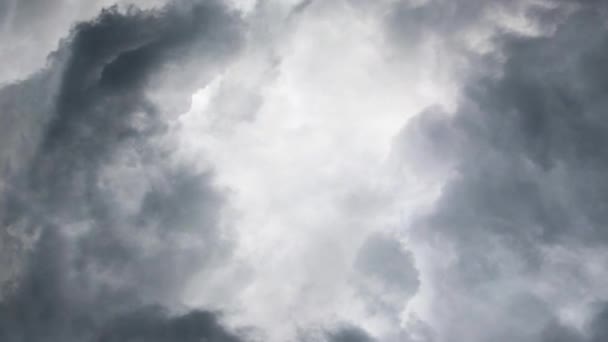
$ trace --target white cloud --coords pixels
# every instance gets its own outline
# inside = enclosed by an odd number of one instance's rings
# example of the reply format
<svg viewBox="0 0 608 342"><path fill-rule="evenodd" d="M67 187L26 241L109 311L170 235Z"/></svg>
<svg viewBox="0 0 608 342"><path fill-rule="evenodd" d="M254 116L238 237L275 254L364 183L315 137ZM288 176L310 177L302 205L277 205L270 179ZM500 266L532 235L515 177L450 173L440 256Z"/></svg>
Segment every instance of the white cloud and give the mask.
<svg viewBox="0 0 608 342"><path fill-rule="evenodd" d="M358 249L368 234L377 231L392 231L402 224L405 207L413 208L422 200L405 196L420 193L421 189L403 189L402 171L390 160L393 140L407 120L428 104L444 101L437 97L431 98L421 85L428 87L434 81L425 76L423 63L409 68L402 63L392 63L381 47L385 42L381 22L353 9L347 3L314 4L285 27L287 33L265 51L255 46L243 54L240 60L210 85L193 96L192 108L179 119L183 153L215 169L217 183L228 190L236 217L234 224L237 230L239 265L243 262L249 266L246 289L238 288L236 304L244 310L242 321L267 329L273 340L280 341L293 334L298 326L336 320L351 320L377 334L387 333L395 329L388 317L366 311L366 302L356 291L352 275L353 262ZM205 278L200 285L203 289L192 286L191 300L205 304L228 301L204 290L206 282L214 282ZM216 99L228 95L236 111L226 112ZM260 96L259 106L247 107L247 96ZM223 279L229 285L235 280L228 277ZM409 182L417 183L413 175Z"/></svg>

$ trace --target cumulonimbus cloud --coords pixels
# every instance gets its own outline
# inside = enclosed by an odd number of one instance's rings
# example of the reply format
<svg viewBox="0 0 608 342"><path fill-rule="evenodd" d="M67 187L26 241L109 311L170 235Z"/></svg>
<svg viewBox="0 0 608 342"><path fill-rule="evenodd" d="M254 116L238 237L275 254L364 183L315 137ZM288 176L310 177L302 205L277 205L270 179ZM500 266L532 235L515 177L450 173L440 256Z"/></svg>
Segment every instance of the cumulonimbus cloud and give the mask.
<svg viewBox="0 0 608 342"><path fill-rule="evenodd" d="M25 78L23 69L1 74L0 107L0 340L12 342L69 341L307 341L350 342L387 341L466 341L593 342L606 340L606 204L606 136L605 103L606 6L598 1L410 1L402 0L262 1L177 0L143 9L120 1L89 20L86 14L67 13L68 4L0 2L2 36L12 45L39 28L48 29L43 39L57 38L52 23L68 30L52 52L26 44L15 48L29 50L25 70L42 54L48 54L47 64ZM49 17L27 29L43 11ZM112 2L97 1L91 8Z"/></svg>
<svg viewBox="0 0 608 342"><path fill-rule="evenodd" d="M3 138L2 211L3 236L15 236L2 251L7 255L17 253L19 258L4 266L13 272L6 276L0 313L0 337L7 341L120 341L136 339L163 341L210 339L220 341L238 341L238 337L224 329L211 312L196 312L174 317L156 306L170 304L171 311L176 309L173 293L201 263L213 263L214 256L229 252L229 246L221 236L220 218L223 196L212 184L210 171L194 169L165 157L171 147L159 141L167 131L165 118L146 93L165 68L200 55L208 62L199 64L201 76L206 68L219 68L239 49L242 33L240 21L218 2L202 2L191 4L172 4L157 10L119 9L115 7L104 10L95 20L76 25L51 58L49 66L25 80L4 88L1 93ZM189 93L184 93L182 100L187 102Z"/></svg>

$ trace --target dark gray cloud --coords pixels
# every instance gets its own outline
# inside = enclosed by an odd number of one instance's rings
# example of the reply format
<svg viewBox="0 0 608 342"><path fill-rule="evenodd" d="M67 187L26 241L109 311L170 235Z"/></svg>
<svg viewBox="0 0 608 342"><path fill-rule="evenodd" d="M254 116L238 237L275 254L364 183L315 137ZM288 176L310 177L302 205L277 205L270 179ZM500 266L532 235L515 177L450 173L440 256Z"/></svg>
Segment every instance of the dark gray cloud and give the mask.
<svg viewBox="0 0 608 342"><path fill-rule="evenodd" d="M330 328L320 330L316 330L308 328L303 331L298 341L307 342L370 342L377 341L366 330L351 324L342 323Z"/></svg>
<svg viewBox="0 0 608 342"><path fill-rule="evenodd" d="M35 0L1 0L0 5L0 39L3 43L0 49L0 61L4 67L0 76L0 84L24 79L44 66L49 53L56 49L59 41L76 21L89 20L96 16L102 7L117 3L123 5L130 3L135 3L150 8L161 5L167 1L163 0L92 0L85 3L78 3L68 0L51 0L47 1Z"/></svg>
<svg viewBox="0 0 608 342"><path fill-rule="evenodd" d="M465 1L458 3L440 0L435 0L417 4L416 2L404 1L395 2L389 14L389 19L387 22L391 33L405 44L411 45L423 42L431 35L438 35L445 38L445 34L453 34L469 25L473 21L479 20L483 13L485 6L480 6L478 1Z"/></svg>
<svg viewBox="0 0 608 342"><path fill-rule="evenodd" d="M330 342L373 342L374 340L366 331L356 327L348 326L327 333L327 341Z"/></svg>
<svg viewBox="0 0 608 342"><path fill-rule="evenodd" d="M370 276L380 280L390 287L397 287L408 293L412 293L417 290L419 283L417 276L417 271L413 263L413 256L403 248L399 241L388 236L378 235L371 235L365 242L361 248L356 261L357 268Z"/></svg>
<svg viewBox="0 0 608 342"><path fill-rule="evenodd" d="M428 328L425 324L419 321L411 321L408 325L408 330L403 329L399 330L392 334L385 335L381 337L374 337L369 332L362 328L354 325L346 324L339 325L322 333L320 338L314 339L316 338L302 339L305 341L342 342L372 342L376 341L397 342L408 342L412 341L421 342L430 342L434 341L432 337L427 330Z"/></svg>
<svg viewBox="0 0 608 342"><path fill-rule="evenodd" d="M595 306L595 313L585 328L585 332L565 326L557 322L551 322L545 329L542 336L542 342L547 342L551 341L560 342L564 341L573 342L594 342L605 341L608 337L608 306L604 303L597 303Z"/></svg>
<svg viewBox="0 0 608 342"><path fill-rule="evenodd" d="M359 281L360 292L368 299L371 311L380 310L385 311L398 321L399 313L410 298L417 292L419 285L418 272L414 264L414 259L410 252L405 249L398 240L390 236L376 233L369 236L360 248L355 261L355 268L362 277Z"/></svg>
<svg viewBox="0 0 608 342"><path fill-rule="evenodd" d="M481 32L488 30L500 29L499 24L496 20L501 14L512 15L524 9L524 15L534 12L537 7L533 5L531 1L521 0L492 1L486 2L475 0L465 0L457 2L442 0L431 0L427 1L394 1L387 12L386 24L388 36L396 42L398 46L406 48L409 53L415 53L421 45L434 44L439 41L450 47L452 57L456 58L455 52L467 50L466 41L466 36L475 31Z"/></svg>
<svg viewBox="0 0 608 342"><path fill-rule="evenodd" d="M602 114L604 103L601 76L601 57L606 46L605 37L597 34L583 43L575 44L574 39L585 31L601 25L602 16L587 10L572 16L552 36L536 38L502 36L503 52L507 53L507 60L499 77L483 77L470 83L466 92L468 99L450 119L442 114L427 113L407 129L422 129L425 133L419 139L419 145L431 150L445 160L456 159L458 174L446 190L444 199L438 204L451 207L440 211L443 217L434 219L455 222L478 219L480 214L487 216L488 222L478 222L473 226L462 224L469 229L495 229L497 233L538 234L530 237L549 242L570 238L586 239L590 242L603 240L601 225L606 219L595 205L603 202L602 173L606 159L605 152L600 147L605 141L605 125ZM574 198L561 198L549 184L553 177L559 177L567 195ZM573 230L574 220L584 219L588 226L583 229ZM573 45L577 46L576 51L564 55ZM571 212L570 204L577 205L576 212ZM538 227L536 231L529 231L530 226ZM464 197L468 201L457 201Z"/></svg>
<svg viewBox="0 0 608 342"><path fill-rule="evenodd" d="M533 37L506 32L496 35L494 41L499 48L497 53L471 59L486 61L468 77L462 101L454 113L445 113L435 107L413 120L404 130L403 152L432 169L445 168L449 177L431 213L417 220L412 226L415 243L429 244L445 255L446 266L437 275L433 311L442 340L493 341L577 340L578 332L555 323L557 314L554 307L534 287L554 261L545 251L552 248L606 248L607 160L605 145L607 141L605 56L608 48L608 38L602 6L578 3L575 11L569 12L562 8L531 11L531 18L544 25L553 24L556 29L549 34ZM602 340L602 323L593 324L583 340ZM578 288L567 281L560 285L561 295L566 297ZM568 268L562 268L563 277L573 277L581 282L590 281ZM485 321L486 315L492 315L492 320Z"/></svg>
<svg viewBox="0 0 608 342"><path fill-rule="evenodd" d="M175 317L169 317L158 308L147 308L147 309L129 313L119 317L104 327L97 340L99 342L117 342L138 340L154 342L168 342L179 341L190 342L207 341L238 342L242 340L235 335L226 331L218 322L216 315L210 312L194 311L187 314Z"/></svg>
<svg viewBox="0 0 608 342"><path fill-rule="evenodd" d="M240 21L217 1L174 4L155 11L107 8L94 21L79 23L51 57L50 66L28 79L0 89L1 127L6 130L0 155L1 177L0 222L2 229L2 256L9 268L1 275L5 288L0 306L0 338L4 341L118 341L136 340L157 341L240 341L220 325L216 314L202 311L177 316L168 313L178 309L180 288L196 268L215 264L230 253L230 244L219 226L224 195L212 185L212 174L171 157L171 144L160 141L170 133L165 121L179 112L165 113L146 92L162 81L165 69L183 65L196 56L199 67L185 85L175 85L176 89L192 88L175 101L187 104L190 94L208 79L207 74L219 71L239 49L242 33ZM167 305L167 312L155 306Z"/></svg>

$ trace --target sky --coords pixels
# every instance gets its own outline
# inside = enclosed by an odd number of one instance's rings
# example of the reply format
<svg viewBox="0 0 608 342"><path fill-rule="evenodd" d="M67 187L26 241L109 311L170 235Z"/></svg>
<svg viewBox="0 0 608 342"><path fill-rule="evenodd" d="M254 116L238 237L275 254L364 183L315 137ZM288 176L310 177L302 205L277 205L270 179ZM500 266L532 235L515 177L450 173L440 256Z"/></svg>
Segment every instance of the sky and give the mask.
<svg viewBox="0 0 608 342"><path fill-rule="evenodd" d="M593 0L0 0L0 342L598 342L608 340L608 22L608 4Z"/></svg>

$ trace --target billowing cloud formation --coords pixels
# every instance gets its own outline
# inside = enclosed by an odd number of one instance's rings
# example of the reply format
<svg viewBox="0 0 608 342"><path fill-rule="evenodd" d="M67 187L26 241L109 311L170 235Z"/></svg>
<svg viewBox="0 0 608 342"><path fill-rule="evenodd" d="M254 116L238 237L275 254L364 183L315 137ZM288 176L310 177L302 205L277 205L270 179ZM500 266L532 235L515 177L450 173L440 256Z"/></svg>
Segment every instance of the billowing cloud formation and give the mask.
<svg viewBox="0 0 608 342"><path fill-rule="evenodd" d="M79 6L70 1L0 1L0 62L10 67L0 73L0 303L0 340L9 342L66 341L163 341L441 342L446 341L594 342L607 340L608 292L606 213L606 139L604 59L607 51L606 6L597 1L363 0L302 1L254 0L94 1Z"/></svg>
<svg viewBox="0 0 608 342"><path fill-rule="evenodd" d="M45 61L49 52L56 49L59 40L64 37L71 27L77 22L83 20L92 20L103 8L117 4L122 5L134 4L142 8L149 8L158 7L167 1L161 0L132 0L128 1L118 0L91 0L86 3L78 3L68 0L31 0L27 1L11 0L1 0L0 5L0 38L3 43L0 49L0 60L3 65L3 71L0 77L0 84L24 79L37 70Z"/></svg>
<svg viewBox="0 0 608 342"><path fill-rule="evenodd" d="M558 2L557 7L531 12L534 19L543 25L552 25L547 34L532 36L504 33L494 37L498 50L487 56L486 66L470 74L463 90L463 97L454 113L435 108L414 119L403 131L403 147L406 153L430 168L444 168L447 179L433 208L412 223L413 235L418 242L431 244L435 257L444 259L432 272L433 292L430 309L441 340L494 341L604 340L602 309L595 315L589 307L605 299L605 291L596 287L606 280L605 269L582 266L604 261L606 221L603 208L606 192L604 188L605 162L604 142L605 138L603 66L602 62L606 47L605 16L600 4L577 4L571 9Z"/></svg>
<svg viewBox="0 0 608 342"><path fill-rule="evenodd" d="M26 80L6 87L1 91L3 139L1 215L4 239L8 274L2 274L6 287L0 307L0 337L7 341L123 341L137 339L160 341L239 340L235 335L224 330L213 313L195 312L175 317L154 306L169 305L168 310L179 310L175 292L194 269L211 264L217 256L229 253L229 246L222 237L221 226L222 194L213 187L210 171L194 169L167 156L172 144L163 138L168 130L166 115L146 93L169 67L197 56L201 71L191 79L204 81L205 68L216 70L238 50L242 35L239 20L218 3L204 2L200 4L173 5L153 11L106 9L94 21L77 24L51 58L50 66ZM188 101L189 92L180 101Z"/></svg>

